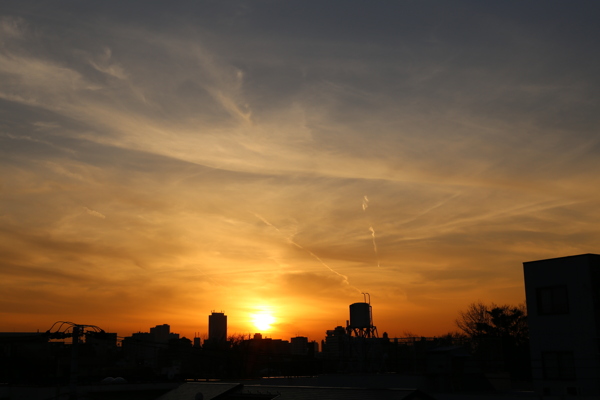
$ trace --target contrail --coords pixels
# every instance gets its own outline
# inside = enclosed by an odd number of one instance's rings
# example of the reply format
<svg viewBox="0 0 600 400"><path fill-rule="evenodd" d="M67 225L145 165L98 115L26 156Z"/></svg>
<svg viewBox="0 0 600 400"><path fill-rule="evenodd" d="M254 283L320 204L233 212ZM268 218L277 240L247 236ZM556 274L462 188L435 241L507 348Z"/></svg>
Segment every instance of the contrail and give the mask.
<svg viewBox="0 0 600 400"><path fill-rule="evenodd" d="M379 260L378 253L375 236L375 231L373 227L369 217L367 216L368 219L370 224L369 229L370 233L371 232L374 251L376 257L377 265L378 268L381 268ZM366 215L369 201L368 197L366 195L363 197L362 208Z"/></svg>
<svg viewBox="0 0 600 400"><path fill-rule="evenodd" d="M372 235L372 239L374 250L375 256L376 254L377 267L380 268L381 268L379 260L378 253L375 236L375 232L372 226L370 226L369 229Z"/></svg>
<svg viewBox="0 0 600 400"><path fill-rule="evenodd" d="M263 217L256 213L252 214L259 219L267 225L274 229L282 236L291 244L304 251L310 255L314 258L325 267L333 273L343 278L343 282L351 287L356 290L360 292L360 290L349 283L348 277L338 272L329 266L319 257L311 251L305 248L291 239L291 238L287 237L275 226Z"/></svg>

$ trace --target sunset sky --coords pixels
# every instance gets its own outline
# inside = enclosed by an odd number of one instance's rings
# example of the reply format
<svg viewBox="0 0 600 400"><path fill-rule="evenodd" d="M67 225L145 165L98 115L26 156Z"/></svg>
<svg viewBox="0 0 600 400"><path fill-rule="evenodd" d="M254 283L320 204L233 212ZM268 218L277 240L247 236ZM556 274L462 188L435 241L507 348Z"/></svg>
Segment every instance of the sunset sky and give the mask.
<svg viewBox="0 0 600 400"><path fill-rule="evenodd" d="M346 323L349 305L370 294L374 320L380 334L435 336L454 330L458 312L474 301L517 304L524 301L522 262L600 251L600 4L592 1L174 1L3 1L0 7L0 331L46 331L57 319L95 325L123 336L165 323L183 336L206 335L211 310L227 313L230 333L258 333L252 322L272 323L262 334L283 340L299 334L320 341L327 330Z"/></svg>

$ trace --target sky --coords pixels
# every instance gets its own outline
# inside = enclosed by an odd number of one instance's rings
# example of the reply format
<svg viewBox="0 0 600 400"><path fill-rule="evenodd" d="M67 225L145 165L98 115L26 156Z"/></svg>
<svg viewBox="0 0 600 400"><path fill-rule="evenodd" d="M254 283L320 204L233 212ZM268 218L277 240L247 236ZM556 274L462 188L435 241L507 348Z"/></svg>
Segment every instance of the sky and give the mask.
<svg viewBox="0 0 600 400"><path fill-rule="evenodd" d="M346 325L349 304L370 300L379 334L433 336L457 330L454 319L472 302L516 304L525 302L522 262L600 251L600 32L598 3L585 1L205 1L3 1L0 7L0 331L45 331L57 320L94 325L123 336L165 323L185 337L206 336L210 312L226 312L229 334L262 332L269 337L286 339L299 335L321 341L327 330Z"/></svg>

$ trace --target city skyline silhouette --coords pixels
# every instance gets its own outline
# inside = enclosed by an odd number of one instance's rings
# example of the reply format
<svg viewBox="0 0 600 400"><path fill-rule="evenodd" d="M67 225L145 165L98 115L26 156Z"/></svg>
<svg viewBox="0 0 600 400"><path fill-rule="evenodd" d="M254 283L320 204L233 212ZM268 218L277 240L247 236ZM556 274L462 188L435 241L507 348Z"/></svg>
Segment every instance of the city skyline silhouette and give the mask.
<svg viewBox="0 0 600 400"><path fill-rule="evenodd" d="M397 390L400 386L416 399L436 399L421 390L438 395L452 393L464 396L496 396L500 393L518 398L540 396L581 396L594 399L600 392L597 378L600 366L596 357L599 317L597 300L600 293L600 255L588 253L522 263L527 305L471 303L455 320L460 332L451 332L439 337L390 337L385 331L380 337L374 321L370 294L363 291L363 301L349 304L346 325L327 330L325 339L320 342L299 335L286 340L266 337L261 334L228 334L228 315L214 310L208 316L208 334L203 340L196 336L191 340L171 331L169 324L156 325L147 332L137 332L125 338L96 326L57 320L47 332L23 333L0 332L0 382L4 382L0 394L32 392L32 384L41 388L35 398L47 398L50 390L55 391L54 399L67 395L73 399L88 395L94 398L108 398L126 390L128 394L144 392L144 398L155 399L163 393L176 399L188 398L190 390L213 394L211 398L257 398L246 385L263 390L275 386L287 394L266 392L259 398L294 397L307 386L317 391L312 397L331 398L323 390L346 388L356 397L361 390ZM189 387L190 382L236 382L231 395L214 393L217 387L195 384ZM336 396L350 394L336 391Z"/></svg>

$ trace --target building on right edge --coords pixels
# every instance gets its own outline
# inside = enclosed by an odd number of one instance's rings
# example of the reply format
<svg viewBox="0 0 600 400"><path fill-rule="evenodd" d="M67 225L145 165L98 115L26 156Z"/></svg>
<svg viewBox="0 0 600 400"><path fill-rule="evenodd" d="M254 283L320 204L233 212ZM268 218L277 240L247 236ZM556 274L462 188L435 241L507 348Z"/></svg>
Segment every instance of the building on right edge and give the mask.
<svg viewBox="0 0 600 400"><path fill-rule="evenodd" d="M594 254L577 255L523 263L529 328L534 389L539 395L560 396L567 395L590 396L600 396L600 255Z"/></svg>

